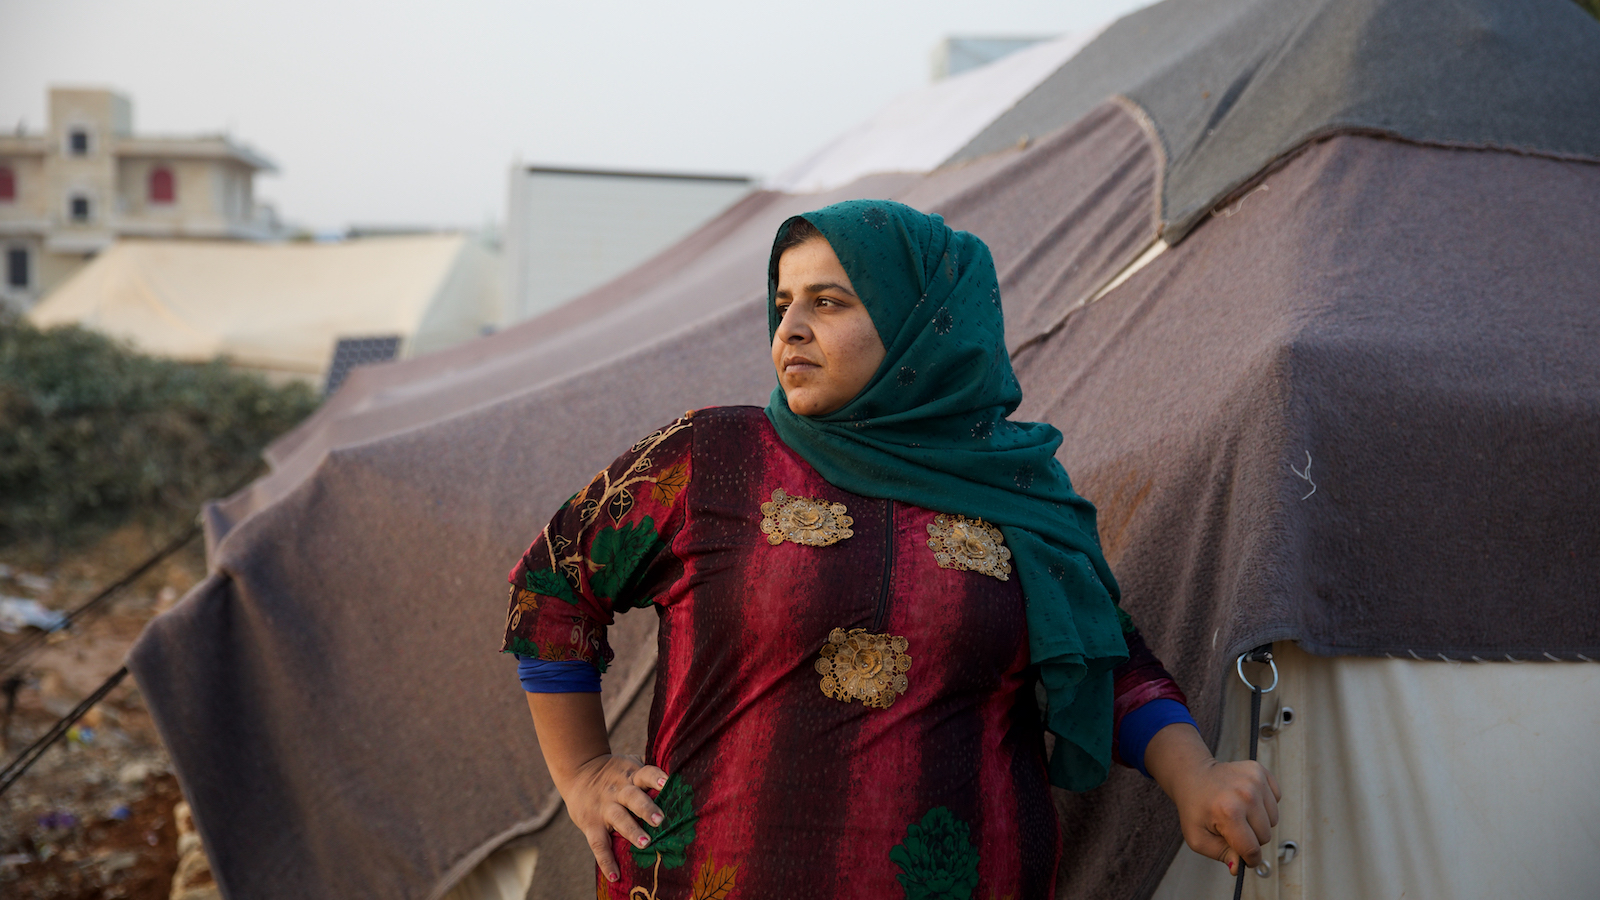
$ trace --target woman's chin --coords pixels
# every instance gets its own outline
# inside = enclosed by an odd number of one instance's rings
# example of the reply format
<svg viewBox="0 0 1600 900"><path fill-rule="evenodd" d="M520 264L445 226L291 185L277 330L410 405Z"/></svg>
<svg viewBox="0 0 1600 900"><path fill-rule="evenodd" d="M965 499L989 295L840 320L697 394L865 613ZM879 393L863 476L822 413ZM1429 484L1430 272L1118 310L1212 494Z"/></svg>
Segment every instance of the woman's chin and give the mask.
<svg viewBox="0 0 1600 900"><path fill-rule="evenodd" d="M809 396L809 392L786 392L787 403L790 411L797 415L810 417L828 414L836 410L841 404L830 404L825 400Z"/></svg>
<svg viewBox="0 0 1600 900"><path fill-rule="evenodd" d="M791 395L788 398L788 406L792 413L802 416L809 416L814 414L812 411L812 405L796 398Z"/></svg>

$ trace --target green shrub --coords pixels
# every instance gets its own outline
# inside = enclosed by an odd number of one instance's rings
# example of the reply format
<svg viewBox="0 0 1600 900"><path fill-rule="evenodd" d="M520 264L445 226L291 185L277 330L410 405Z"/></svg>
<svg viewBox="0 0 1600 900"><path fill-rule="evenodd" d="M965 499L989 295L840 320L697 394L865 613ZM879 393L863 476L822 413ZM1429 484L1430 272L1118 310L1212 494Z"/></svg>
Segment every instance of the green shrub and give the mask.
<svg viewBox="0 0 1600 900"><path fill-rule="evenodd" d="M69 542L90 526L114 526L134 512L190 517L202 501L225 490L256 466L261 447L307 415L317 405L313 391L301 384L274 388L261 377L232 370L223 360L193 365L144 356L102 335L75 326L42 331L13 316L0 316L0 544L23 540Z"/></svg>

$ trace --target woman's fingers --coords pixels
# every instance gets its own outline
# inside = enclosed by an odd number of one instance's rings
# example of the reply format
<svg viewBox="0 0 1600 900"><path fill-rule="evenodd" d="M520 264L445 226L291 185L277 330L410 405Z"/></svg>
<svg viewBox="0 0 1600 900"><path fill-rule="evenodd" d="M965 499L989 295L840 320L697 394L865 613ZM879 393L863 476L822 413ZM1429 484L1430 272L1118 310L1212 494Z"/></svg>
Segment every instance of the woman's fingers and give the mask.
<svg viewBox="0 0 1600 900"><path fill-rule="evenodd" d="M1189 846L1198 853L1228 865L1236 873L1239 865L1259 866L1263 858L1263 848L1272 844L1272 829L1279 819L1278 800L1282 794L1272 774L1257 761L1221 762L1209 761L1204 765L1195 767L1186 777L1177 777L1172 792Z"/></svg>
<svg viewBox="0 0 1600 900"><path fill-rule="evenodd" d="M1226 861L1226 854L1231 852L1227 843L1221 836L1211 832L1202 832L1194 835L1186 835L1186 839L1190 849L1199 854L1208 858L1219 861Z"/></svg>
<svg viewBox="0 0 1600 900"><path fill-rule="evenodd" d="M1223 864L1228 867L1230 874L1236 874L1241 863L1239 855L1222 836L1211 832L1203 832L1188 842L1193 851Z"/></svg>
<svg viewBox="0 0 1600 900"><path fill-rule="evenodd" d="M663 813L659 808L639 786L629 786L618 793L618 801L629 811L640 819L647 821L653 826L660 824L663 819Z"/></svg>
<svg viewBox="0 0 1600 900"><path fill-rule="evenodd" d="M1241 773L1246 783L1239 788L1241 793L1254 799L1267 815L1270 825L1275 826L1278 820L1278 802L1281 798L1281 793L1271 772L1258 762L1251 761L1249 769Z"/></svg>
<svg viewBox="0 0 1600 900"><path fill-rule="evenodd" d="M1270 778L1270 773L1268 773L1268 787L1274 787L1273 794L1262 793L1262 802L1268 817L1269 825L1275 827L1278 823L1279 818L1278 799L1275 788L1271 783Z"/></svg>
<svg viewBox="0 0 1600 900"><path fill-rule="evenodd" d="M613 851L613 831L635 847L644 848L651 842L639 819L655 824L662 822L662 812L645 791L664 786L666 775L658 767L644 765L639 757L609 755L597 758L584 767L586 774L582 780L568 785L568 790L564 793L569 815L582 831L602 873L609 881L616 881L620 876L620 869Z"/></svg>
<svg viewBox="0 0 1600 900"><path fill-rule="evenodd" d="M642 848L647 846L650 840L637 819L626 809L618 804L610 804L605 813L607 825L632 845Z"/></svg>
<svg viewBox="0 0 1600 900"><path fill-rule="evenodd" d="M1251 783L1244 792L1247 796L1245 812L1245 817L1260 844L1265 845L1271 841L1271 828L1277 824L1278 819L1277 792L1270 773L1257 762L1250 774Z"/></svg>
<svg viewBox="0 0 1600 900"><path fill-rule="evenodd" d="M595 858L597 865L608 881L615 882L619 876L619 869L612 851L612 844L609 830L602 827L582 829L586 840Z"/></svg>
<svg viewBox="0 0 1600 900"><path fill-rule="evenodd" d="M1251 825L1244 816L1232 816L1219 823L1219 831L1231 849L1250 866L1260 865L1262 840L1258 837ZM1270 832L1267 832L1267 839L1270 839Z"/></svg>
<svg viewBox="0 0 1600 900"><path fill-rule="evenodd" d="M1260 806L1255 806L1246 812L1246 821L1253 833L1259 845L1265 845L1271 842L1271 826L1265 809Z"/></svg>
<svg viewBox="0 0 1600 900"><path fill-rule="evenodd" d="M647 790L659 790L664 787L668 776L663 770L653 765L644 765L633 773L632 782L637 787Z"/></svg>
<svg viewBox="0 0 1600 900"><path fill-rule="evenodd" d="M1258 762L1250 762L1226 764L1230 773L1231 786L1222 791L1210 831L1224 838L1236 858L1253 867L1260 865L1262 858L1261 848L1272 843L1272 827L1276 825L1279 817L1277 801L1281 795L1272 774Z"/></svg>

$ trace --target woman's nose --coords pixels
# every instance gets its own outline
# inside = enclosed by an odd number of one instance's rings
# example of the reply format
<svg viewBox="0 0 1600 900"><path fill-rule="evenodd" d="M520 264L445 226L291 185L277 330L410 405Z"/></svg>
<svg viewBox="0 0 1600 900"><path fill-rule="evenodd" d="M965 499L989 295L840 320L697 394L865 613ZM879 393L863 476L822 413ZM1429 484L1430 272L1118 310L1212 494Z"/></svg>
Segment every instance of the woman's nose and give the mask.
<svg viewBox="0 0 1600 900"><path fill-rule="evenodd" d="M809 340L811 336L808 321L803 310L798 310L791 306L784 314L779 324L778 333L782 341L786 343L797 343Z"/></svg>

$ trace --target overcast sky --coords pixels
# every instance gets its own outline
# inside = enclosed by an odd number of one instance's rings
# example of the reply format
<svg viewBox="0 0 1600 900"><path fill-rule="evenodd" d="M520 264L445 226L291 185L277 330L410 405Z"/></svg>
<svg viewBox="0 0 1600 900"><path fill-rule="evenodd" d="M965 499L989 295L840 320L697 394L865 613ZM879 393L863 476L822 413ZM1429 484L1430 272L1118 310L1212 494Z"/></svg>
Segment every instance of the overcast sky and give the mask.
<svg viewBox="0 0 1600 900"><path fill-rule="evenodd" d="M585 2L278 0L0 0L0 128L43 129L48 85L110 85L133 99L136 132L177 134L227 131L275 161L281 172L257 178L258 196L274 203L285 219L325 231L356 224L475 226L503 219L506 170L515 158L529 163L770 175L796 161L898 94L929 83L932 49L945 35L1053 35L1084 30L1145 4L1146 0L709 0Z"/></svg>

